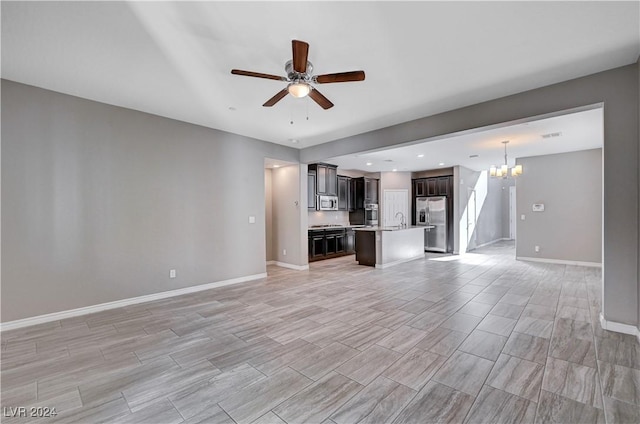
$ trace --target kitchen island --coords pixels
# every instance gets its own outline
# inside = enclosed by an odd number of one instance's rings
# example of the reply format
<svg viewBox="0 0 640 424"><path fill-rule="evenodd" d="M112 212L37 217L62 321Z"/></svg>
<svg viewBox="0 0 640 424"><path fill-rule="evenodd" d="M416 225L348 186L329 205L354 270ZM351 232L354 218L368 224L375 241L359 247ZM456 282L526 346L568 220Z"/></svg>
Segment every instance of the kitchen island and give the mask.
<svg viewBox="0 0 640 424"><path fill-rule="evenodd" d="M408 227L371 227L355 228L356 238L356 260L361 265L375 266L377 268L385 268L416 259L424 257L424 226L412 226Z"/></svg>

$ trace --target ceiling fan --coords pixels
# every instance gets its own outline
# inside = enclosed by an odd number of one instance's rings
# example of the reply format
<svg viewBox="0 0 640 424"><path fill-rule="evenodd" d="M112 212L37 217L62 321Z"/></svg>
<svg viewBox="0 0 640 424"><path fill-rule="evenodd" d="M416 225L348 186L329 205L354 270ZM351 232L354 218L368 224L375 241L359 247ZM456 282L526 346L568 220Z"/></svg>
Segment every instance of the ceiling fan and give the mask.
<svg viewBox="0 0 640 424"><path fill-rule="evenodd" d="M307 60L308 54L309 44L303 41L296 40L292 40L293 60L288 61L285 65L286 77L236 69L232 69L231 73L235 75L247 76L281 81L288 82L287 87L283 89L262 105L265 107L270 107L274 105L288 94L300 98L308 95L312 99L325 110L334 106L334 104L318 91L312 84L319 84L343 82L362 81L366 78L363 70L312 76L313 67L312 63Z"/></svg>

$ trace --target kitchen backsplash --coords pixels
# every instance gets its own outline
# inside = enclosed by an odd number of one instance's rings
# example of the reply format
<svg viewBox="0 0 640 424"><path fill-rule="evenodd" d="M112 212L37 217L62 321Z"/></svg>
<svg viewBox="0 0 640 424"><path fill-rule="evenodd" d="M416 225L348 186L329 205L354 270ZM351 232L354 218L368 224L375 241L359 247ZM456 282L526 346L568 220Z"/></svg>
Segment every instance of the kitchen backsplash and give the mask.
<svg viewBox="0 0 640 424"><path fill-rule="evenodd" d="M308 213L308 225L310 226L314 225L329 224L349 224L349 211L313 211Z"/></svg>

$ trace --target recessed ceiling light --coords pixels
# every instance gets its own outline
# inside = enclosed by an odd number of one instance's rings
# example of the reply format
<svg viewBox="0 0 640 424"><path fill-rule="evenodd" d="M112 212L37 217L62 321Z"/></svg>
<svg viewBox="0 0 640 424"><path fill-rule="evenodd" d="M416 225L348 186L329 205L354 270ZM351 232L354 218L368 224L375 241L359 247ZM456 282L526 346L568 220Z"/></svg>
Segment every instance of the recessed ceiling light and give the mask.
<svg viewBox="0 0 640 424"><path fill-rule="evenodd" d="M367 166L371 166L372 164L372 162L367 162L366 164Z"/></svg>
<svg viewBox="0 0 640 424"><path fill-rule="evenodd" d="M392 169L392 172L397 172L397 169L393 168L395 169Z"/></svg>
<svg viewBox="0 0 640 424"><path fill-rule="evenodd" d="M418 158L420 158L424 157L424 154L421 154L417 155Z"/></svg>
<svg viewBox="0 0 640 424"><path fill-rule="evenodd" d="M299 142L299 140L297 139L290 139L290 142L295 144Z"/></svg>
<svg viewBox="0 0 640 424"><path fill-rule="evenodd" d="M273 168L278 168L281 166L276 164L275 164L274 163Z"/></svg>
<svg viewBox="0 0 640 424"><path fill-rule="evenodd" d="M443 162L441 162L437 165L442 166L446 164Z"/></svg>

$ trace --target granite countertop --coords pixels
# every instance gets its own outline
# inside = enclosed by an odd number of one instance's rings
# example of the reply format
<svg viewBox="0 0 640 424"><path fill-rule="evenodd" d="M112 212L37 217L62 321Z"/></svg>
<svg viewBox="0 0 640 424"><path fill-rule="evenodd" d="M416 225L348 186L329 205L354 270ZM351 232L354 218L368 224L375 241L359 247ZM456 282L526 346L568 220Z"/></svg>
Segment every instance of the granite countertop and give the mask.
<svg viewBox="0 0 640 424"><path fill-rule="evenodd" d="M397 227L399 226L385 227L378 226L374 227L369 227L355 228L355 230L360 231L403 231L407 230L420 229L433 228L433 226L417 226Z"/></svg>
<svg viewBox="0 0 640 424"><path fill-rule="evenodd" d="M366 227L363 225L354 225L346 224L342 225L332 224L328 224L326 225L318 226L314 226L308 227L308 230L319 230L332 229L353 228L357 228Z"/></svg>

